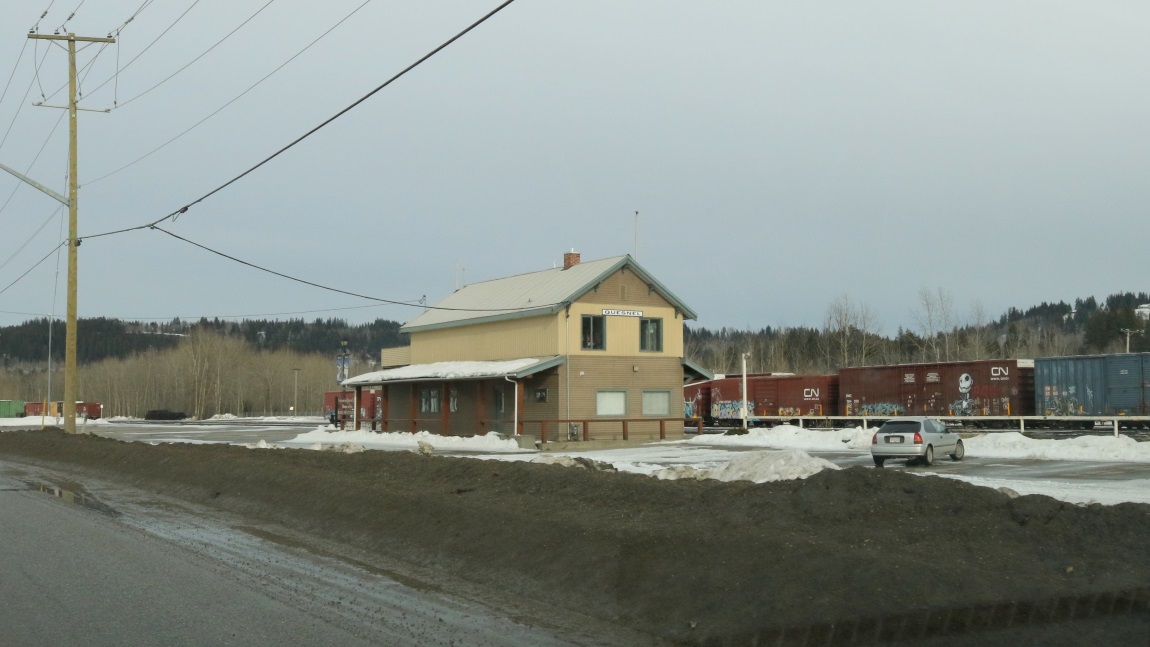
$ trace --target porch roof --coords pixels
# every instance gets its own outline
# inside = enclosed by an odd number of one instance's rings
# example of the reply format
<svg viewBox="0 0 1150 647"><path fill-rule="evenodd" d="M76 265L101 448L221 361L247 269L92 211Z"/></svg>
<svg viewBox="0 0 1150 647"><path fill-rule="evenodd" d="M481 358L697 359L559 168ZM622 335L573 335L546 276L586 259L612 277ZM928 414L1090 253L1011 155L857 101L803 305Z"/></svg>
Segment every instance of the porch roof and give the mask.
<svg viewBox="0 0 1150 647"><path fill-rule="evenodd" d="M563 356L556 355L540 358L525 358L506 360L484 361L452 361L410 365L362 374L343 381L343 386L369 386L386 384L433 381L465 381L491 379L505 377L522 378L562 364L564 360Z"/></svg>

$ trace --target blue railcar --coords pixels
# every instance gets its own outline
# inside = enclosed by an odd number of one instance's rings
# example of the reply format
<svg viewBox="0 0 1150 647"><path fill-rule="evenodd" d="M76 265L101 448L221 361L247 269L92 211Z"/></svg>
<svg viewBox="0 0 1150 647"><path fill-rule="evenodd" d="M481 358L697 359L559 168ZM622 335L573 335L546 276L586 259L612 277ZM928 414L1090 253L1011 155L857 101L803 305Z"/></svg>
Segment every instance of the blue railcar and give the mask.
<svg viewBox="0 0 1150 647"><path fill-rule="evenodd" d="M1036 412L1040 415L1062 416L1069 415L1090 415L1109 416L1118 415L1141 416L1150 415L1150 353L1125 354L1040 358L1035 359L1035 394Z"/></svg>

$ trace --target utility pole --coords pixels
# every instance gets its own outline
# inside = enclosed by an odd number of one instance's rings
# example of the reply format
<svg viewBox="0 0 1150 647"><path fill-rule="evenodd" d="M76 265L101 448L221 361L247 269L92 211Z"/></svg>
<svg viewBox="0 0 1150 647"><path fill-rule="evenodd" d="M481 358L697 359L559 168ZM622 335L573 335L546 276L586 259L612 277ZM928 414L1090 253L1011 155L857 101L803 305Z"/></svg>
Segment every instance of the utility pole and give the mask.
<svg viewBox="0 0 1150 647"><path fill-rule="evenodd" d="M72 33L64 35L29 34L29 39L41 39L68 42L69 92L69 101L66 107L69 112L69 191L67 204L69 209L68 269L67 310L65 352L64 417L65 431L70 434L76 433L76 400L78 381L77 355L77 252L79 244L77 226L78 198L77 161L78 157L77 144L77 85L76 42L115 43L114 38L78 37Z"/></svg>
<svg viewBox="0 0 1150 647"><path fill-rule="evenodd" d="M1140 335L1144 334L1142 330L1130 329L1121 329L1120 332L1124 333L1126 337L1126 348L1125 352L1130 354L1130 337L1135 334Z"/></svg>

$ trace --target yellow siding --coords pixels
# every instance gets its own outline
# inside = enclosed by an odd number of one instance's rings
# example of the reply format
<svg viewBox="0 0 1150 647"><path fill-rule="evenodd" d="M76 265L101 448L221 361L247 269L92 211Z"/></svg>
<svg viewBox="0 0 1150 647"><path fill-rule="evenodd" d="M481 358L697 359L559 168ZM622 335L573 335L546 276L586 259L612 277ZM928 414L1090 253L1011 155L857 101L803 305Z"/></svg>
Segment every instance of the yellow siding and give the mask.
<svg viewBox="0 0 1150 647"><path fill-rule="evenodd" d="M403 347L386 348L381 350L381 368L404 366L411 364L411 346L405 346Z"/></svg>
<svg viewBox="0 0 1150 647"><path fill-rule="evenodd" d="M571 305L570 355L594 356L653 357L670 357L679 358L683 356L683 320L672 305L656 292L649 293L649 287L633 273L624 268L603 281L597 290L591 290ZM612 309L642 311L644 318L661 318L663 322L663 349L662 353L639 351L639 317L621 316L607 316L606 349L601 351L585 351L581 349L580 338L582 315L602 315L603 309ZM566 339L561 339L560 344L565 345Z"/></svg>
<svg viewBox="0 0 1150 647"><path fill-rule="evenodd" d="M542 316L416 332L411 333L411 363L420 364L444 361L478 361L551 356L563 353L556 340L561 336L557 331L559 316Z"/></svg>

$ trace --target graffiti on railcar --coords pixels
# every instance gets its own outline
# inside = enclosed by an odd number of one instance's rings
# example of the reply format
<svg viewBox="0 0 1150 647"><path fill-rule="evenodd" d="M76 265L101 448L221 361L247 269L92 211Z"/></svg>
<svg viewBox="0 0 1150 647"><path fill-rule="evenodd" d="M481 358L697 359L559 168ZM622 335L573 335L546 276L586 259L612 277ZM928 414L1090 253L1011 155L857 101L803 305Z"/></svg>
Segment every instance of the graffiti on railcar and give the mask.
<svg viewBox="0 0 1150 647"><path fill-rule="evenodd" d="M732 420L741 419L742 415L742 400L736 400L734 401L713 401L711 407L711 415L714 420ZM753 414L755 406L753 401L748 400L747 405L748 416Z"/></svg>

